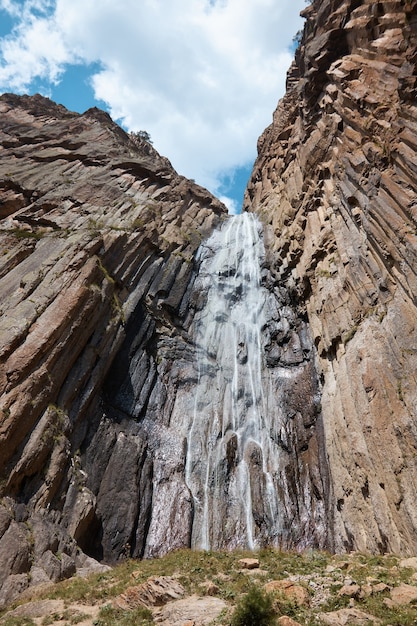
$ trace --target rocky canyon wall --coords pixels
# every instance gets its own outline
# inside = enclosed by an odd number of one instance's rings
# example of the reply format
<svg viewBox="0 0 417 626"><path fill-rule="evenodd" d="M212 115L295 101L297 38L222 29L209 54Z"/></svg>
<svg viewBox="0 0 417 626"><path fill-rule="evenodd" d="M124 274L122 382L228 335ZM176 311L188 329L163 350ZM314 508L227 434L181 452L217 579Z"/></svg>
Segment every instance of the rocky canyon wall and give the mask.
<svg viewBox="0 0 417 626"><path fill-rule="evenodd" d="M256 244L249 239L229 253L220 234L215 245L209 236L226 218L226 208L203 188L184 178L140 136L128 136L104 113L94 108L79 116L40 96L20 97L8 94L0 97L0 284L1 304L0 327L0 563L0 604L9 601L29 585L67 577L79 569L99 567L94 559L111 563L123 557L153 557L179 547L233 548L238 546L329 547L332 541L327 461L324 456L319 387L315 364L315 352L303 311L300 315L288 291L278 285L264 255L245 263L242 254ZM257 277L259 302L243 311L254 320L245 334L238 307L235 329L230 331L226 313L238 303L252 273ZM224 353L221 362L213 354L218 342L204 344L205 329L195 330L195 318L215 328L215 336L233 338L221 340ZM201 488L207 504L202 523L208 540L201 544L196 523ZM204 311L212 282L218 282L208 313ZM196 279L203 256L209 257L205 277ZM232 279L221 310L222 291L227 275ZM209 264L212 254L225 256L224 263ZM197 365L196 350L205 351L204 366ZM206 459L216 440L216 463ZM206 386L197 392L198 379L205 376ZM264 247L254 226L257 247ZM269 425L262 433L257 421ZM245 414L250 422L241 427Z"/></svg>
<svg viewBox="0 0 417 626"><path fill-rule="evenodd" d="M0 563L0 605L31 584L64 578L78 569L98 567L96 560L114 561L126 556L151 557L181 546L199 547L193 536L216 537L213 547L234 548L248 530L233 533L234 511L246 511L234 486L247 480L245 498L250 500L250 544L300 548L417 552L416 467L417 463L416 302L417 235L416 158L417 133L416 80L417 0L320 0L305 8L305 31L288 76L287 92L258 143L258 156L245 197L245 209L258 214L264 224L265 252L256 225L245 247L259 249L260 268L239 265L243 254L217 256L234 234L223 237L226 208L203 188L184 178L140 136L129 136L97 108L78 116L42 97L0 96ZM239 317L231 330L226 315L247 289L246 278L256 273L254 326L245 328ZM192 529L203 508L216 510L215 531ZM268 426L262 434L250 423L240 430L235 426L259 404L256 420ZM256 344L261 350L262 371L252 376L247 364ZM216 450L215 465L200 458L199 450ZM229 339L215 340L233 334L233 355L222 349ZM213 340L201 324L215 323ZM273 488L272 506L264 505Z"/></svg>
<svg viewBox="0 0 417 626"><path fill-rule="evenodd" d="M417 255L417 98L416 83L417 3L413 0L316 0L301 13L306 19L303 36L288 76L287 92L275 111L272 123L258 140L258 156L245 198L246 209L257 212L266 225L277 283L293 293L299 307L305 311L316 349L321 383L325 450L330 469L334 548L413 553L417 552L417 412L417 387L415 374L417 363Z"/></svg>
<svg viewBox="0 0 417 626"><path fill-rule="evenodd" d="M94 565L79 549L113 560L123 555L142 554L148 528L153 466L146 437L138 436L140 417L157 415L161 423L166 419L178 385L187 385L187 380L176 380L183 361L187 361L190 287L193 275L193 256L199 244L225 216L226 208L205 190L177 174L167 159L161 158L147 141L127 135L104 113L94 108L79 116L39 96L23 97L4 95L0 97L0 310L0 392L1 396L0 451L1 498L0 503L0 603L8 600L29 584L66 577L87 563ZM166 389L167 370L173 383Z"/></svg>

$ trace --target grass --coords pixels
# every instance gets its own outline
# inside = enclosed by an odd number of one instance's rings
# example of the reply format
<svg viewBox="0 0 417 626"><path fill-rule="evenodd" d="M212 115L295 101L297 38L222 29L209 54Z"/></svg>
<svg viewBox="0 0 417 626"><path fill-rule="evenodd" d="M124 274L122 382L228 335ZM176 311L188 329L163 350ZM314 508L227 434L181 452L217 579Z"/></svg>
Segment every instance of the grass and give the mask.
<svg viewBox="0 0 417 626"><path fill-rule="evenodd" d="M100 609L99 617L94 622L94 626L152 626L153 623L152 614L147 608L138 608L131 610L123 610L115 608L110 605L106 605Z"/></svg>
<svg viewBox="0 0 417 626"><path fill-rule="evenodd" d="M15 236L16 238L21 239L30 239L30 238L38 240L42 238L45 234L44 232L38 231L33 231L20 228L15 228L8 231L7 232Z"/></svg>
<svg viewBox="0 0 417 626"><path fill-rule="evenodd" d="M229 607L215 622L217 626L243 626L276 624L279 615L286 615L305 626L320 626L319 612L330 612L349 606L352 598L338 593L347 578L364 589L383 581L388 586L370 594L362 593L354 601L355 607L382 621L380 626L417 626L417 608L413 604L391 608L384 603L391 588L402 583L416 584L413 569L399 567L400 558L393 555L369 555L362 553L335 555L312 550L301 553L264 549L254 554L246 551L226 552L200 552L180 549L159 559L136 561L128 560L108 571L85 578L75 578L55 584L45 590L35 590L24 600L59 599L64 601L65 610L60 618L61 626L71 626L81 619L82 605L100 606L100 612L94 622L95 626L132 625L150 626L153 622L149 611L142 608L124 610L114 607L111 601L129 587L139 585L153 576L174 576L184 587L187 595L196 594L202 596L207 594L207 581L214 583L215 595L228 603ZM307 588L309 601L300 605L282 591L265 594L264 584L273 580L289 579L290 575L294 584ZM28 618L9 617L0 611L0 626L30 626L34 623ZM249 556L259 558L260 569L251 571L242 569L239 560ZM45 618L42 626L55 623ZM78 613L71 608L75 604L81 609ZM269 609L272 601L273 612Z"/></svg>

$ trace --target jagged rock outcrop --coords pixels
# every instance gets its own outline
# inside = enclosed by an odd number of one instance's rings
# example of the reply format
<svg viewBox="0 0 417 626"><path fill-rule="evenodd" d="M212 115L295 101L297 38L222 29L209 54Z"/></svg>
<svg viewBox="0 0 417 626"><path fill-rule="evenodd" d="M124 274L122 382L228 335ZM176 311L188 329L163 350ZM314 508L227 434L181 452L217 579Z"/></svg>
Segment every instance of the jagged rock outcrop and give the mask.
<svg viewBox="0 0 417 626"><path fill-rule="evenodd" d="M257 159L245 199L246 209L258 212L267 226L277 282L294 295L299 307L304 308L317 350L317 364L321 382L325 448L330 470L334 549L409 552L417 551L417 511L415 505L417 466L416 304L417 240L417 109L416 73L417 56L417 3L413 0L316 0L302 12L306 20L303 36L288 77L287 92L274 113L273 122L259 139Z"/></svg>
<svg viewBox="0 0 417 626"><path fill-rule="evenodd" d="M169 402L174 402L177 385L185 384L180 375L183 362L190 361L188 337L190 288L194 274L193 255L201 241L226 214L225 207L205 190L175 173L167 159L160 157L148 142L126 134L103 112L93 108L82 115L74 114L42 97L20 97L8 94L0 97L0 310L0 400L1 408L0 433L0 563L1 604L32 582L59 579L93 563L80 553L80 547L95 556L113 560L124 554L142 554L147 532L155 469L147 438L138 434L140 417L169 419ZM172 387L165 388L168 372Z"/></svg>

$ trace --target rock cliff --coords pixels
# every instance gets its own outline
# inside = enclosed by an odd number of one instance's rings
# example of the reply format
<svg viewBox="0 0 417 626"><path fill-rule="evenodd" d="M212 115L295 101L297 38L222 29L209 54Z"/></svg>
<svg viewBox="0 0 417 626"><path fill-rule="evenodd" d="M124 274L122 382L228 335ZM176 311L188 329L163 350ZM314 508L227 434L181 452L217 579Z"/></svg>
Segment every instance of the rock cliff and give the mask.
<svg viewBox="0 0 417 626"><path fill-rule="evenodd" d="M168 160L159 156L148 141L125 133L104 113L94 108L79 116L39 96L23 97L4 95L0 97L0 294L0 392L1 396L0 449L1 494L0 507L0 588L0 601L5 601L30 583L66 577L87 563L80 549L112 561L124 554L142 554L148 528L154 466L147 437L138 435L140 417L157 415L161 423L169 417L169 403L174 401L177 386L188 382L177 378L190 348L188 338L190 285L194 276L193 255L199 244L224 217L226 208L205 190L175 173ZM175 538L166 540L168 546L175 546Z"/></svg>
<svg viewBox="0 0 417 626"><path fill-rule="evenodd" d="M105 113L94 109L78 116L44 98L5 95L0 98L1 264L0 284L1 396L0 457L1 497L0 557L5 566L0 574L0 601L5 602L28 585L69 576L78 568L98 567L91 557L110 563L124 557L158 556L177 547L200 546L201 528L210 514L209 546L219 548L269 544L291 547L329 546L327 464L321 442L320 402L313 344L304 320L290 303L290 295L276 285L263 255L250 261L238 249L256 245L236 234L234 250L229 251L219 233L213 240L208 236L225 219L225 208L206 191L180 176L142 137L126 135ZM256 307L237 308L235 330L228 325L227 310L235 305L252 272L256 273ZM208 313L204 311L213 274L222 276ZM214 343L204 347L202 324L214 324ZM253 410L268 426L264 433L252 430ZM214 446L210 439L218 440L216 464L201 457ZM202 516L196 512L203 489L210 510ZM258 348L262 342L267 370L261 372ZM254 319L244 336L241 312ZM220 341L225 352L221 361L212 357ZM197 365L196 349L205 352L204 365ZM210 258L219 253L224 260L211 268ZM202 437L201 455L196 447L206 429L208 440ZM249 424L243 429L238 425L246 414ZM197 278L200 264L207 264L202 277ZM259 252L264 248L254 227ZM236 332L236 344L226 338ZM201 377L207 380L196 392ZM225 291L226 275L232 280Z"/></svg>
<svg viewBox="0 0 417 626"><path fill-rule="evenodd" d="M94 109L78 116L40 96L20 97L9 94L0 97L0 558L0 605L30 584L63 578L80 569L99 567L97 560L114 561L127 556L156 556L168 550L192 544L197 501L185 477L191 428L196 443L207 422L214 423L206 448L218 446L220 434L225 437L212 473L195 453L191 464L201 469L198 483L207 490L221 475L233 485L243 456L247 464L253 537L259 542L300 549L307 547L411 553L417 550L416 474L417 454L416 315L416 150L417 140L416 71L417 1L320 0L306 7L304 33L288 76L287 92L258 144L258 156L245 198L245 209L257 213L264 223L266 250L259 269L262 331L261 346L268 391L234 389L243 415L263 395L261 419L269 426L264 439L269 458L248 429L248 446L240 452L236 435L214 424L230 399L226 392L213 403L205 389L195 392L202 375L219 387L216 341L207 344L203 370L196 365L196 351L204 345L194 321L206 319L210 260L217 254L212 232L224 222L226 208L205 190L177 174L143 137L126 135L104 112ZM224 283L216 298L225 302L213 314L221 337L225 311L245 289L243 283ZM280 523L271 537L265 496L274 484ZM236 342L235 353L224 361L225 371L233 359L243 373L250 339ZM241 272L227 262L213 264L221 280ZM234 547L233 534L219 530L216 547Z"/></svg>
<svg viewBox="0 0 417 626"><path fill-rule="evenodd" d="M228 251L220 233L212 240L209 236L226 218L225 208L203 188L183 178L142 137L126 135L104 112L94 109L78 116L40 96L22 97L1 95L0 210L0 289L1 297L0 548L0 603L8 601L28 585L67 577L79 569L98 568L98 561L112 562L125 557L154 557L179 547L200 546L201 529L210 515L209 545L214 548L269 544L290 547L324 547L330 544L327 464L324 453L314 346L303 317L292 304L290 294L277 286L262 252L252 261L239 251L239 244L250 250L256 243L235 235L235 250ZM257 276L256 307L237 308L235 330L228 324L227 311L235 305L252 272ZM202 324L214 324L214 343L204 347ZM210 285L221 275L210 310L205 311ZM264 433L252 429L253 410L268 427ZM209 505L202 518L197 511L202 489ZM245 336L239 311L254 319ZM202 459L218 440L216 461ZM219 252L224 261L211 269L210 259ZM224 352L221 361L212 357L219 344L218 336ZM204 365L198 365L197 350L205 352ZM204 430L209 434L201 439L201 455L196 447ZM265 358L252 348L262 345ZM254 227L259 251L264 248ZM248 415L244 429L237 425ZM235 332L236 343L226 337ZM196 388L204 376L205 387ZM199 266L207 267L199 277Z"/></svg>
<svg viewBox="0 0 417 626"><path fill-rule="evenodd" d="M416 85L417 3L413 0L402 1L346 0L316 0L301 13L306 18L304 32L288 77L286 94L275 111L272 123L258 140L258 156L245 198L246 209L257 212L266 224L277 283L294 294L305 313L317 352L317 366L321 383L324 442L330 473L334 549L406 552L417 551L417 511L415 505L417 473L417 388L415 376L417 361L416 309L417 233L417 96Z"/></svg>

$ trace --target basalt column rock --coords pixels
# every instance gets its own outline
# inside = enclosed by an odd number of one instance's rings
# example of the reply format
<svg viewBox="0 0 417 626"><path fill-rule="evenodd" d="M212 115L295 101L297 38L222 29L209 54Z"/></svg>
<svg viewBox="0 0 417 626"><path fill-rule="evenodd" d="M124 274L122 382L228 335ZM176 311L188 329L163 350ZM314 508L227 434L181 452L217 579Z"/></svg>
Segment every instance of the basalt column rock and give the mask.
<svg viewBox="0 0 417 626"><path fill-rule="evenodd" d="M416 472L417 468L417 385L415 375L417 363L417 194L417 106L416 77L417 1L316 0L302 12L306 20L303 36L288 76L287 92L274 113L273 122L258 140L258 156L245 199L246 208L258 213L267 226L276 282L303 302L317 352L318 373L321 379L325 446L330 468L335 550L367 549L372 551L417 552Z"/></svg>
<svg viewBox="0 0 417 626"><path fill-rule="evenodd" d="M167 159L162 157L140 136L129 136L103 112L93 108L80 116L40 96L22 97L7 94L0 97L0 408L0 546L2 603L33 581L37 582L69 576L78 564L85 569L86 557L79 558L80 547L91 555L115 560L124 555L142 554L149 524L149 506L160 466L174 474L181 469L183 442L172 446L172 459L158 459L158 438L162 438L180 387L190 385L193 378L188 332L192 311L188 305L194 273L193 256L199 244L226 215L225 207L205 190L176 173ZM173 525L178 536L166 537L166 548L188 544L187 523ZM190 517L189 497L179 494L175 516ZM146 413L146 425L140 423Z"/></svg>

